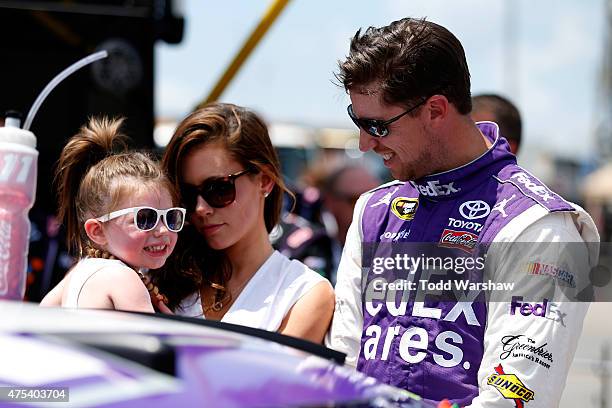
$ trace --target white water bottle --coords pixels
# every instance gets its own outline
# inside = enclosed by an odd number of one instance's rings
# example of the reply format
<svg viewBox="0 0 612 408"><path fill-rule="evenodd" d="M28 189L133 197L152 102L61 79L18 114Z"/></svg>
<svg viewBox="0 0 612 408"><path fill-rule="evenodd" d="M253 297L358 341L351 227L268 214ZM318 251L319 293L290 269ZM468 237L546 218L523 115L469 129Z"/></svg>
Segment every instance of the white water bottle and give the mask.
<svg viewBox="0 0 612 408"><path fill-rule="evenodd" d="M37 164L38 152L36 148L36 138L32 132L20 128L20 120L17 115L7 111L4 127L0 127L0 299L22 300L25 293L27 268L27 257L30 233L30 225L28 213L34 202L37 178Z"/></svg>

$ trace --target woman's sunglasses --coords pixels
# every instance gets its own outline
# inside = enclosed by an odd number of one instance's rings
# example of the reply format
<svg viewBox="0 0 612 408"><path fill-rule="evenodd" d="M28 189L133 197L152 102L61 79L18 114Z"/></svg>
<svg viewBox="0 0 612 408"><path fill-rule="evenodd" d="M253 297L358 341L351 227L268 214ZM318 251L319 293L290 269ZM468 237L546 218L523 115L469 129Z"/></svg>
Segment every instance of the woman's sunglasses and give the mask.
<svg viewBox="0 0 612 408"><path fill-rule="evenodd" d="M144 231L149 231L155 229L161 217L168 230L172 232L179 232L183 227L185 219L186 209L177 207L161 210L150 207L133 207L115 211L95 219L101 222L106 222L126 214L133 213L134 217L134 223L139 230Z"/></svg>
<svg viewBox="0 0 612 408"><path fill-rule="evenodd" d="M214 177L206 179L201 185L197 186L182 184L180 188L183 201L189 212L195 211L198 196L202 197L209 206L216 208L222 208L227 206L235 201L236 195L235 180L242 175L255 172L251 169L246 169L224 177Z"/></svg>

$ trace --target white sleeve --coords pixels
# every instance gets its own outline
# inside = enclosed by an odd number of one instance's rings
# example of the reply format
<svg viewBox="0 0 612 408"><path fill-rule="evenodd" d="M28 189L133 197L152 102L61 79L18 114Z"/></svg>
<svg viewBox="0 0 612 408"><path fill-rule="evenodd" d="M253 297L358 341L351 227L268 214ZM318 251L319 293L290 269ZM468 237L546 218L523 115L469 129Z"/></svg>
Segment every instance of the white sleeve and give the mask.
<svg viewBox="0 0 612 408"><path fill-rule="evenodd" d="M589 302L568 301L568 281L575 278L575 293L585 286L590 268L597 262L598 253L593 246L583 241L589 237L599 238L593 223L580 225L573 213L551 213L534 222L514 239L492 254L489 259L498 279L503 282L505 276L516 283L511 300L488 303L487 324L484 337L484 354L478 373L479 394L469 407L508 407L512 406L533 408L558 406L565 384L568 371L574 356L584 319L589 306ZM521 288L536 288L535 296L527 289L524 299L521 295ZM531 274L534 268L546 269L547 274ZM581 234L584 228L594 235ZM561 288L563 295L558 295Z"/></svg>
<svg viewBox="0 0 612 408"><path fill-rule="evenodd" d="M356 204L351 225L348 230L344 248L338 269L335 289L336 297L335 310L331 326L325 340L326 346L346 354L346 365L356 367L360 349L361 336L363 328L362 295L361 289L362 283L362 266L361 262L362 254L362 241L361 220L364 208L370 194L360 196Z"/></svg>

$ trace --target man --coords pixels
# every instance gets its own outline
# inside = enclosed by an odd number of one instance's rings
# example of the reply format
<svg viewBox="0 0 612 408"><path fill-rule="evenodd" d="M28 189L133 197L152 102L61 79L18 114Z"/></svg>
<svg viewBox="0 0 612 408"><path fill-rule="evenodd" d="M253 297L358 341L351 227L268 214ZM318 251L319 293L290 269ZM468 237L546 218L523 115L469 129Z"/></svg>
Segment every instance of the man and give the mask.
<svg viewBox="0 0 612 408"><path fill-rule="evenodd" d="M333 265L333 252L332 239L328 234L324 227L314 223L296 214L289 212L284 212L279 222L274 228L269 235L270 242L274 248L289 258L299 260L310 268L331 281L335 275L336 269Z"/></svg>
<svg viewBox="0 0 612 408"><path fill-rule="evenodd" d="M501 95L493 94L481 94L473 97L472 100L473 107L471 115L474 121L494 121L499 127L500 134L508 140L512 154L517 154L521 143L522 133L522 123L520 114L516 106L509 100Z"/></svg>
<svg viewBox="0 0 612 408"><path fill-rule="evenodd" d="M342 249L344 245L348 229L351 223L354 207L357 200L361 194L374 188L380 184L380 180L365 167L361 165L353 164L345 164L332 171L323 181L321 188L322 197L325 213L329 213L333 219L331 222L326 222L327 217L323 217L327 229L332 239L334 271L331 282L335 283L336 279L335 273L338 268Z"/></svg>
<svg viewBox="0 0 612 408"><path fill-rule="evenodd" d="M348 57L341 63L338 77L351 97L348 113L360 130L360 150L378 153L397 181L388 183L359 197L338 270L336 309L327 344L347 354L347 363L382 381L414 392L433 402L448 399L465 407L550 407L558 405L588 304L555 300L552 295L576 291L588 277L588 268L596 264L597 250L586 244L600 239L590 217L582 209L568 203L519 166L493 123L476 126L471 118L470 77L461 42L446 29L429 21L406 18L381 28L370 28L353 36ZM484 302L482 290L449 290L456 297L437 297L441 292L428 288L446 273L451 277L464 272L458 268L424 268L422 246L432 251L447 250L472 256L500 281L510 280L507 292L485 293L500 302ZM371 257L372 252L389 254L385 257ZM383 285L390 282L402 284L406 287Z"/></svg>
<svg viewBox="0 0 612 408"><path fill-rule="evenodd" d="M289 258L299 260L329 280L336 272L337 267L333 266L333 257L332 238L327 232L325 228L317 222L321 212L322 202L317 191L313 195L311 190L300 188L289 180L284 180L288 187L295 195L295 199L287 194L284 195L284 206L280 221L273 229L269 235L270 241L274 248Z"/></svg>
<svg viewBox="0 0 612 408"><path fill-rule="evenodd" d="M351 222L354 205L361 194L374 188L380 184L380 180L375 176L365 167L353 164L348 164L341 166L330 173L328 177L324 180L322 187L322 193L324 208L333 216L337 226L335 236L338 242L343 246L345 241L347 232Z"/></svg>

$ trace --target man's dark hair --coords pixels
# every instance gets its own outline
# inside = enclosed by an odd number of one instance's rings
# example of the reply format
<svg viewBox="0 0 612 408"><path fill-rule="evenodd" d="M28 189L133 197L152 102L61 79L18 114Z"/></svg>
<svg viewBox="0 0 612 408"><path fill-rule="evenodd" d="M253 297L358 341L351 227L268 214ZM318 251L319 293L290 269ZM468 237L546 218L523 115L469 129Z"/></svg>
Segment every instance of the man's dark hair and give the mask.
<svg viewBox="0 0 612 408"><path fill-rule="evenodd" d="M522 123L520 114L516 106L509 100L497 94L481 94L473 97L473 113L479 112L492 114L491 120L497 123L499 127L501 135L507 139L516 141L517 147L520 145L522 134Z"/></svg>
<svg viewBox="0 0 612 408"><path fill-rule="evenodd" d="M345 61L339 63L339 72L336 77L348 91L360 86L378 82L383 101L389 104L401 104L407 106L436 94L444 95L456 108L460 114L467 114L471 111L470 76L463 47L457 38L445 28L437 24L421 19L405 18L380 28L370 27L362 34L359 29L351 41L349 54Z"/></svg>

